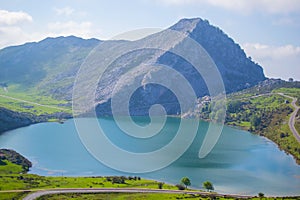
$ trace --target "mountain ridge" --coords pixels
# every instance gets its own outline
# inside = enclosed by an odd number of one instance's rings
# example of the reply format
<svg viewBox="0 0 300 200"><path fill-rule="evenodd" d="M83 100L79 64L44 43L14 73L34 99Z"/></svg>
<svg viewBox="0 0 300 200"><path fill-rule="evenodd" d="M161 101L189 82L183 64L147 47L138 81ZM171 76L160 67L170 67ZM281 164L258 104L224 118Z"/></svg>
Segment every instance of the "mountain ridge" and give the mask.
<svg viewBox="0 0 300 200"><path fill-rule="evenodd" d="M50 96L56 99L61 99L71 101L73 84L77 73L81 65L92 50L103 41L96 39L84 39L72 36L67 37L47 38L39 42L27 43L23 45L5 48L0 51L0 83L7 83L9 91L11 85L22 91L35 91L35 93L44 96ZM195 18L191 19L183 19L168 28L175 31L179 31L199 43L209 54L216 64L223 78L227 93L238 91L252 86L266 79L260 66L249 59L239 45L237 44L220 29L214 26L210 25L208 21L200 18ZM188 69L192 67L185 60L176 58L176 56L167 52L154 59L161 64L167 65L183 74L191 83L198 97L204 96L208 94L207 88L201 76L195 75L195 71ZM140 106L135 106L133 113L147 114L147 107L154 103L160 103L162 96L165 102L175 102L174 97L170 96L167 90L155 86L151 86L146 90L139 90L143 98L138 97L133 100L134 104L142 106L144 102L149 102L144 111L139 111ZM103 88L111 88L113 83L118 77L119 72L109 74L107 80L104 84ZM111 93L105 95L104 108L108 107ZM170 114L177 113L178 107L174 105L168 109ZM132 60L139 60L137 59L146 52L142 52L139 54L133 55ZM100 88L97 93L100 98L102 93ZM153 34L152 37L158 37L160 34ZM120 63L126 65L131 62ZM111 113L107 110L102 113ZM140 76L145 76L141 73ZM100 99L99 102L104 102Z"/></svg>

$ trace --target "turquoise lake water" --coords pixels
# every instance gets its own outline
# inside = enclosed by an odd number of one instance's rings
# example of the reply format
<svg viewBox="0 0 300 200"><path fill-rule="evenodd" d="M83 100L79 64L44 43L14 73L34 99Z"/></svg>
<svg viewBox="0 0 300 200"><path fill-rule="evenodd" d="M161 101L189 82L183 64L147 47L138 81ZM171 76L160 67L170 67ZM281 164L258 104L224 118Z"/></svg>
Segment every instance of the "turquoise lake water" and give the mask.
<svg viewBox="0 0 300 200"><path fill-rule="evenodd" d="M201 188L202 182L208 180L213 183L217 192L243 194L256 194L262 192L267 195L300 195L300 166L296 164L292 157L279 150L275 144L265 138L240 130L229 127L224 127L221 137L215 147L209 155L203 159L198 159L198 152L208 126L208 122L199 122L200 127L194 141L187 151L175 162L167 167L158 171L144 174L128 174L114 170L106 166L94 158L85 148L81 142L75 128L74 120L68 120L64 124L54 123L45 123L37 124L7 132L0 136L0 148L10 148L15 150L27 157L33 164L30 173L44 175L63 176L79 176L132 175L177 184L183 176L189 177L192 183L191 187L197 188ZM116 125L112 119L107 118L101 120L101 124L104 130L109 132L108 138L118 146L132 152L143 152L152 151L162 147L171 140L176 132L180 119L168 118L166 125L159 135L151 138L151 142L130 137L122 132ZM144 163L134 163L142 166Z"/></svg>

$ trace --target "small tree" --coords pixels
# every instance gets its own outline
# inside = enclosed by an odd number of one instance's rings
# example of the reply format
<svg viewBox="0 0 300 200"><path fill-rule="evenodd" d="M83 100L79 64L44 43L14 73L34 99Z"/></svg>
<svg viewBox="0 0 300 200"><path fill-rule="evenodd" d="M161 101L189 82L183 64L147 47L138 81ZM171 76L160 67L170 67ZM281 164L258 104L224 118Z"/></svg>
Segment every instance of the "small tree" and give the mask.
<svg viewBox="0 0 300 200"><path fill-rule="evenodd" d="M186 189L188 188L186 187L191 185L191 182L189 178L188 177L184 177L181 179L181 183L185 185Z"/></svg>
<svg viewBox="0 0 300 200"><path fill-rule="evenodd" d="M205 181L204 183L203 181L203 186L207 191L211 191L214 190L213 184L211 182L207 181Z"/></svg>
<svg viewBox="0 0 300 200"><path fill-rule="evenodd" d="M264 193L260 192L261 193L258 193L259 198L263 198L264 197Z"/></svg>
<svg viewBox="0 0 300 200"><path fill-rule="evenodd" d="M158 184L158 188L161 189L163 188L164 182L159 182Z"/></svg>
<svg viewBox="0 0 300 200"><path fill-rule="evenodd" d="M261 118L257 116L255 114L251 116L250 121L252 127L257 128L257 126L259 126L261 122Z"/></svg>

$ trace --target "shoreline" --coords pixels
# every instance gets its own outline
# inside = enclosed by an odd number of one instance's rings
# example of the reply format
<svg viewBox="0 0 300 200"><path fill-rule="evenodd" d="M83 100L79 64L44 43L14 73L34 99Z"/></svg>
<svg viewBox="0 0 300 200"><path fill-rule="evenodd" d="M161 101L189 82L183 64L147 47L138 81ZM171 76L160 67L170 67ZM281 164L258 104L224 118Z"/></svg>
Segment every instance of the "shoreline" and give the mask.
<svg viewBox="0 0 300 200"><path fill-rule="evenodd" d="M264 135L259 134L249 130L242 126L232 125L224 123L223 125L226 126L236 129L246 131L254 135L256 135L266 139L276 145L276 149L277 148L285 153L289 156L291 156L298 166L299 164L300 166L300 160L296 158L293 154L289 152L284 149L280 148L279 144L274 141L266 136ZM67 121L74 118L72 115L70 118L56 119L45 121L34 122L23 126L22 125L5 131L4 132L0 132L0 136L1 135L6 133L20 128L29 127L29 126L41 123L51 123L55 122L58 123L63 124ZM196 118L200 121L202 121L210 123L216 123L216 122L206 119ZM168 115L166 116L172 118L177 119L182 119L180 116L176 115ZM100 118L110 117L114 117L112 116L101 116ZM88 117L81 117L84 118L90 118Z"/></svg>

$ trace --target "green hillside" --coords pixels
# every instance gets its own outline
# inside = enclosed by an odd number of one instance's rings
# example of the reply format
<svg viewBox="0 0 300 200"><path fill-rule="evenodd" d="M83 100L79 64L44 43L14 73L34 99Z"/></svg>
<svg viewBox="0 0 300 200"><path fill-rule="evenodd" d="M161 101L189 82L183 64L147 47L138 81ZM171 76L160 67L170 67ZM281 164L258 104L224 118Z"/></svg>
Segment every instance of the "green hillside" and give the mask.
<svg viewBox="0 0 300 200"><path fill-rule="evenodd" d="M225 124L232 126L240 127L251 132L268 138L277 144L279 148L290 154L294 157L298 164L300 163L300 145L293 135L288 125L289 118L294 109L291 105L291 99L284 96L282 94L288 95L292 97L297 97L299 106L300 92L300 82L287 82L280 80L270 79L254 87L238 92L227 95L227 110ZM201 113L199 117L205 119L209 119L209 116L214 114L210 112L210 103L201 108ZM300 118L298 117L296 121L296 127L300 132Z"/></svg>
<svg viewBox="0 0 300 200"><path fill-rule="evenodd" d="M11 89L14 92L29 93L34 95L56 97L62 99L67 99L67 97L64 93L73 81L78 69L88 54L101 41L94 39L86 40L72 36L67 37L47 38L37 43L27 43L23 45L4 48L5 49L0 50L0 83L2 86L6 85L9 93Z"/></svg>

